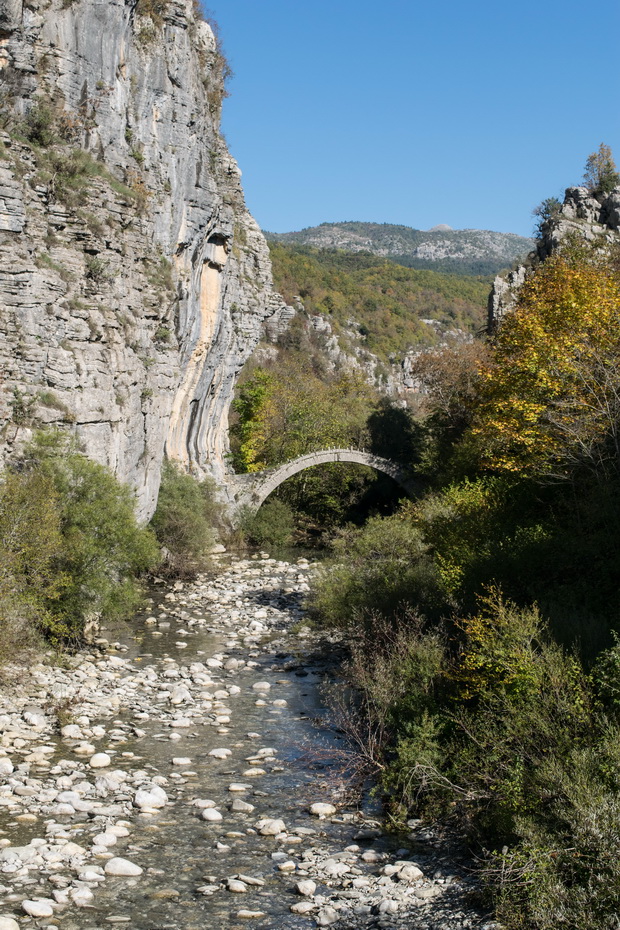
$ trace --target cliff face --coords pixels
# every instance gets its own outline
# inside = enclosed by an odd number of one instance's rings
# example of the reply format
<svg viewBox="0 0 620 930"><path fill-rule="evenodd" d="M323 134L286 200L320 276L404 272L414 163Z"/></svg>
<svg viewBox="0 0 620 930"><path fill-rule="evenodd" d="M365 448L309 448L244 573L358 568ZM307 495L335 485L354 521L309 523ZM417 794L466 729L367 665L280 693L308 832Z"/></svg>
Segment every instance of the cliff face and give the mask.
<svg viewBox="0 0 620 930"><path fill-rule="evenodd" d="M573 235L590 242L612 243L620 241L620 186L608 194L596 195L584 187L571 187L566 190L563 203L557 212L543 224L535 250L529 257L529 264L525 264L506 274L496 277L489 299L488 312L488 324L491 331L505 314L513 308L519 287L524 283L529 269L552 254L567 236Z"/></svg>
<svg viewBox="0 0 620 930"><path fill-rule="evenodd" d="M0 0L0 386L1 454L6 459L37 424L57 424L74 431L90 456L112 467L119 478L136 488L140 517L147 518L155 507L163 451L200 475L208 471L220 479L226 468L227 414L236 375L260 337L263 320L280 315L282 302L273 294L268 250L259 229L245 207L238 169L219 133L223 59L211 28L197 16L192 0Z"/></svg>

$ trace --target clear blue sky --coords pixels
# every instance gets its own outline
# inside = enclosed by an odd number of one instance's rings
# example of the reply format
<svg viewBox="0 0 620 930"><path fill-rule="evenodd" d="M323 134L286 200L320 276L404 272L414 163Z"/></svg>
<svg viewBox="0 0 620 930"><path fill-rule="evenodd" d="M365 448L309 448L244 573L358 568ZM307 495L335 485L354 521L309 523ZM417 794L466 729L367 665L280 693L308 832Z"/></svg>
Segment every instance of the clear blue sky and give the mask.
<svg viewBox="0 0 620 930"><path fill-rule="evenodd" d="M231 152L240 164L248 206L264 229L283 232L330 221L351 220L397 223L424 229L443 222L457 228L483 228L530 235L533 224L531 209L546 196L561 196L566 186L580 182L586 157L603 142L612 146L620 165L620 68L619 64L620 6L617 0L540 0L509 3L504 0L385 0L379 3L354 0L204 0L220 26L223 45L235 74L224 106L223 127Z"/></svg>

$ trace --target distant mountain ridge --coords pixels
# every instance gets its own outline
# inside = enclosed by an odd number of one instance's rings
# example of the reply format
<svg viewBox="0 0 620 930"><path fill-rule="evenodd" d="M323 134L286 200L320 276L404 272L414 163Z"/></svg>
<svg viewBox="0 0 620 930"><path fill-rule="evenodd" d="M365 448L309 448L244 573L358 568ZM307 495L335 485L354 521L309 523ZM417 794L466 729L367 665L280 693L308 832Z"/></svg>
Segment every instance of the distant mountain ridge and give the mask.
<svg viewBox="0 0 620 930"><path fill-rule="evenodd" d="M337 249L354 252L367 252L387 258L404 266L460 274L491 275L510 267L534 248L534 240L514 234L472 229L458 230L441 227L426 231L400 225L348 221L333 223L324 223L315 227L309 227L296 232L278 233L264 232L268 240L309 246L326 249Z"/></svg>

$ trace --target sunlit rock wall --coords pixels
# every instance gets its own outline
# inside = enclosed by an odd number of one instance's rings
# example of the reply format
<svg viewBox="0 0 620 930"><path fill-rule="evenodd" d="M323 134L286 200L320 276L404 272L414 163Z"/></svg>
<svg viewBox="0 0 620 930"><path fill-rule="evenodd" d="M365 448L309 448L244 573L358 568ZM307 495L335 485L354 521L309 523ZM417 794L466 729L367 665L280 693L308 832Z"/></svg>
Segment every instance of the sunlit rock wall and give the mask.
<svg viewBox="0 0 620 930"><path fill-rule="evenodd" d="M139 515L146 519L154 509L164 451L189 470L221 478L227 467L227 416L236 375L258 341L263 321L282 313L281 301L273 295L267 245L245 206L238 169L219 132L223 60L210 26L195 15L193 0L27 0L0 0L0 412L2 457L9 458L39 424L55 424L76 434L89 455L110 467L136 490Z"/></svg>

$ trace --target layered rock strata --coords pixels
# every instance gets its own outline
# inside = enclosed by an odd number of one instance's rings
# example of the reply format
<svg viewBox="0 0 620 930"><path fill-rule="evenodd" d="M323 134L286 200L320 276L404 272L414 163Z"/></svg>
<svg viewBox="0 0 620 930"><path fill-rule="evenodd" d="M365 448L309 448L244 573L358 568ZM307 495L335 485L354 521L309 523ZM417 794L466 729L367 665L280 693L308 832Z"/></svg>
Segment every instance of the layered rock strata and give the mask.
<svg viewBox="0 0 620 930"><path fill-rule="evenodd" d="M190 0L0 0L0 384L1 455L5 461L37 425L57 425L75 432L88 455L109 466L137 491L139 517L147 518L155 507L163 451L197 474L208 472L221 479L226 470L227 414L237 373L258 341L265 319L278 320L284 306L273 292L267 245L245 206L238 168L219 132L225 62L215 36Z"/></svg>

